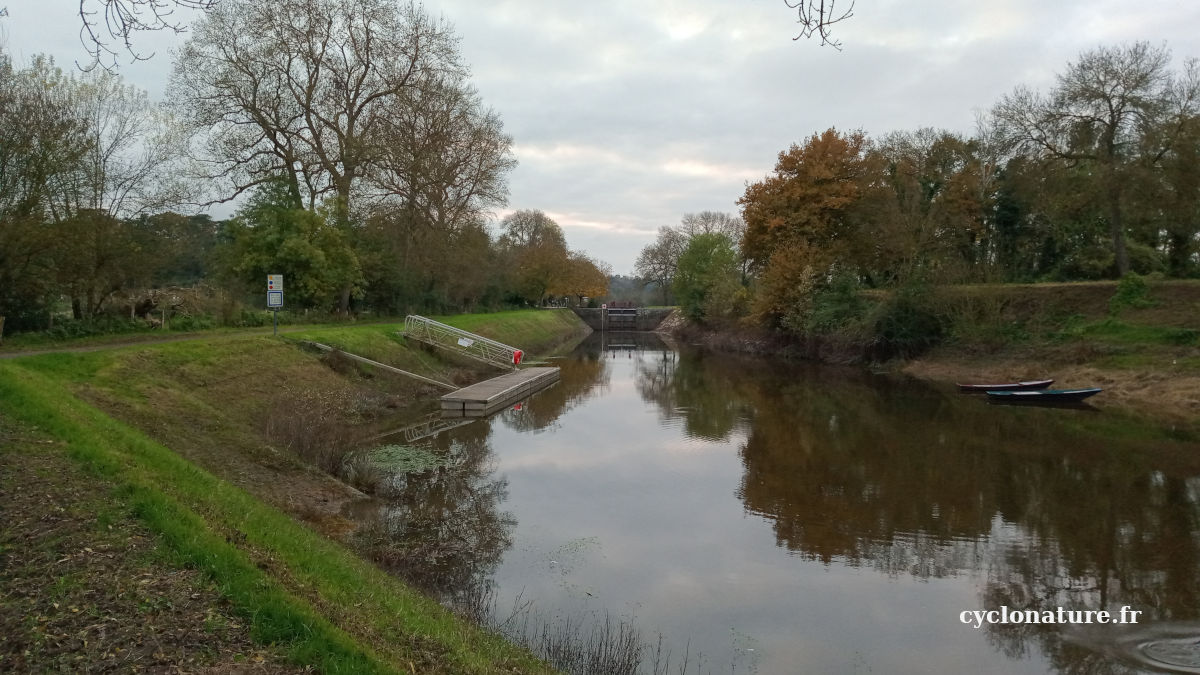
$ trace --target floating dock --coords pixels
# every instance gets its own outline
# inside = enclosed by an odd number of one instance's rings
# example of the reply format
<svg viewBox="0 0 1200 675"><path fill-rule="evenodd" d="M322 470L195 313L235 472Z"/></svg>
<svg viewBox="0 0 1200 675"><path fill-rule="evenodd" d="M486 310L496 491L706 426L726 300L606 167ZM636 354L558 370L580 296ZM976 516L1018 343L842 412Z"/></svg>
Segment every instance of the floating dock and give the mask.
<svg viewBox="0 0 1200 675"><path fill-rule="evenodd" d="M552 384L559 379L560 373L558 367L531 367L502 375L458 390L441 397L441 406L444 415L469 417L484 416L496 411Z"/></svg>

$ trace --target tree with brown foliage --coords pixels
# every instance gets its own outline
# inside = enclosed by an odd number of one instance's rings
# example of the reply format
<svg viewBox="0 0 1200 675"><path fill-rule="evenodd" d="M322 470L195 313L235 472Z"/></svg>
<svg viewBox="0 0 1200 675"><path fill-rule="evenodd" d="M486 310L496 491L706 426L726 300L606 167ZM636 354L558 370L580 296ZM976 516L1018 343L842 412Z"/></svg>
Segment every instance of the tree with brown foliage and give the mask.
<svg viewBox="0 0 1200 675"><path fill-rule="evenodd" d="M881 159L887 190L875 191L879 197L871 209L873 239L877 242L873 259L864 260L864 271L875 284L901 283L919 276L928 279L949 282L966 280L982 257L980 242L984 236L983 168L971 143L956 134L927 128L911 132L895 132L884 137L873 150Z"/></svg>
<svg viewBox="0 0 1200 675"><path fill-rule="evenodd" d="M570 291L564 286L568 276L568 251L561 227L540 210L519 210L508 215L501 222L500 249L510 273L509 286L525 301L534 304L541 304L549 295L561 295Z"/></svg>
<svg viewBox="0 0 1200 675"><path fill-rule="evenodd" d="M870 152L870 144L861 130L846 134L831 129L808 138L804 145L793 144L789 150L780 154L773 174L748 186L740 202L746 227L742 247L753 271L760 274L762 282L754 303L754 313L766 323L777 324L795 303L794 289L801 288L828 274L835 264L853 266L874 249L875 244L862 228L863 221L855 211L866 192L878 186L881 169L879 156Z"/></svg>
<svg viewBox="0 0 1200 675"><path fill-rule="evenodd" d="M584 298L599 298L608 294L609 278L611 274L611 267L606 263L596 261L581 251L570 251L567 257L564 279L561 287L565 294L573 295L581 306L584 302Z"/></svg>
<svg viewBox="0 0 1200 675"><path fill-rule="evenodd" d="M789 150L780 154L773 174L748 186L739 201L746 227L743 243L745 253L754 269L763 269L777 249L800 241L831 251L849 249L858 240L855 224L849 217L851 206L860 198L878 168L868 154L869 142L860 130L845 135L830 129L820 134L815 134L803 145L793 144Z"/></svg>

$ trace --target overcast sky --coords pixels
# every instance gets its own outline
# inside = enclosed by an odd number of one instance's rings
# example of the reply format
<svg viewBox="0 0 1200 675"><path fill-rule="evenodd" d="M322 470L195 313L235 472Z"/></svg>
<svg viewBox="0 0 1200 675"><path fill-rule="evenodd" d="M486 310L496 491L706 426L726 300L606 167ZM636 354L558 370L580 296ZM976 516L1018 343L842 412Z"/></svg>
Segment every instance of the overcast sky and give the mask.
<svg viewBox="0 0 1200 675"><path fill-rule="evenodd" d="M483 100L501 113L520 164L510 177L510 209L542 209L564 228L569 245L609 262L618 273L630 273L639 250L653 239L658 226L676 224L683 213L710 210L735 213L746 183L767 175L781 150L829 127L865 130L870 136L928 126L970 134L976 115L1020 83L1043 89L1082 51L1100 45L1142 40L1170 46L1177 62L1200 55L1200 3L1195 0L985 0L858 0L853 17L834 27L841 52L808 39L796 41L795 15L779 0L442 0L425 6L453 23ZM76 0L0 0L10 16L0 19L0 38L19 63L42 51L68 66L87 59L79 40ZM161 98L170 69L170 48L185 38L167 34L138 35L137 46L156 55L151 61L121 67L121 74L156 98Z"/></svg>

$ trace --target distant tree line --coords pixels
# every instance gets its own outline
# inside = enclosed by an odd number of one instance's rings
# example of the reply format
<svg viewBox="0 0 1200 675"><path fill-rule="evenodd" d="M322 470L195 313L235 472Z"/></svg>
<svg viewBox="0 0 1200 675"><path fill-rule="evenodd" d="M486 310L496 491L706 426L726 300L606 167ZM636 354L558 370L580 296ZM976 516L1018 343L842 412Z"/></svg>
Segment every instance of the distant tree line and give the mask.
<svg viewBox="0 0 1200 675"><path fill-rule="evenodd" d="M250 320L243 304L261 307L265 274L284 273L287 308L323 312L451 311L602 296L607 290L607 266L567 247L560 227L540 211L515 211L492 233L487 214L507 203L507 176L516 163L498 114L485 107L470 82L452 30L417 5L386 0L285 0L267 5L249 0L225 0L208 8L177 55L165 105L152 105L145 94L105 69L69 75L41 56L22 68L0 51L0 313L9 331L40 330L71 322L93 324L148 316L163 304L225 323ZM223 222L178 212L242 197L235 217Z"/></svg>
<svg viewBox="0 0 1200 675"><path fill-rule="evenodd" d="M1131 273L1179 277L1200 277L1200 68L1194 58L1173 71L1168 49L1138 43L1086 51L1060 74L1053 89L1041 93L1020 86L982 117L974 137L930 129L891 133L872 140L865 132L828 129L782 151L772 173L748 186L739 202L744 229L739 233L686 233L677 228L664 229L639 258L638 274L679 292L677 299L694 317L715 322L744 316L764 325L804 334L838 321L838 311L855 314L859 289L908 289L931 284L1050 281L1116 278Z"/></svg>

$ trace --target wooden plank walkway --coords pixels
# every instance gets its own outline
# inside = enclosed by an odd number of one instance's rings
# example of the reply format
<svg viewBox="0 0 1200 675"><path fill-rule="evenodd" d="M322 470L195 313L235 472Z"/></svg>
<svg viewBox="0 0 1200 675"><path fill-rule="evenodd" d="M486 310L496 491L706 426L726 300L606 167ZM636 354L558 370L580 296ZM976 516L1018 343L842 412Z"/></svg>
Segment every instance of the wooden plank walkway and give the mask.
<svg viewBox="0 0 1200 675"><path fill-rule="evenodd" d="M464 416L484 416L552 384L559 379L560 369L556 367L532 367L505 374L464 388L441 397L441 407L444 412L451 415L460 414Z"/></svg>

